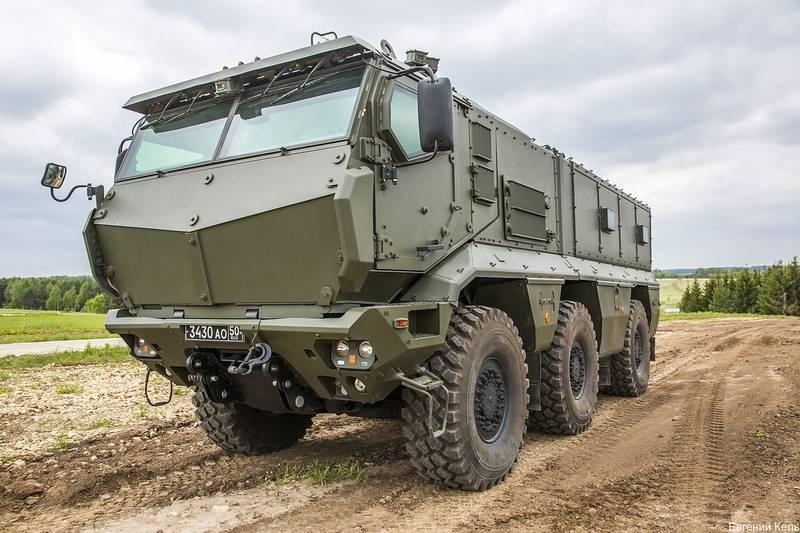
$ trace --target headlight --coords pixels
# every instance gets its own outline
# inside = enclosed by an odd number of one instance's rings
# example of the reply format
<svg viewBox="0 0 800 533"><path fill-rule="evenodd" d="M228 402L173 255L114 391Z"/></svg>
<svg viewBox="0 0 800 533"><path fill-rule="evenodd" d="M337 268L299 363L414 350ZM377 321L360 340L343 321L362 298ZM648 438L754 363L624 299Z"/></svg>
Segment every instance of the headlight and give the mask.
<svg viewBox="0 0 800 533"><path fill-rule="evenodd" d="M368 358L372 357L374 352L373 347L369 341L364 341L359 344L358 349L359 355L363 358Z"/></svg>
<svg viewBox="0 0 800 533"><path fill-rule="evenodd" d="M376 356L373 346L369 341L363 340L352 340L344 339L342 340L333 342L331 346L331 357L334 364L338 369L359 370L369 370L375 362Z"/></svg>
<svg viewBox="0 0 800 533"><path fill-rule="evenodd" d="M349 352L349 343L345 340L340 340L335 346L335 352L337 356L342 357L346 357Z"/></svg>

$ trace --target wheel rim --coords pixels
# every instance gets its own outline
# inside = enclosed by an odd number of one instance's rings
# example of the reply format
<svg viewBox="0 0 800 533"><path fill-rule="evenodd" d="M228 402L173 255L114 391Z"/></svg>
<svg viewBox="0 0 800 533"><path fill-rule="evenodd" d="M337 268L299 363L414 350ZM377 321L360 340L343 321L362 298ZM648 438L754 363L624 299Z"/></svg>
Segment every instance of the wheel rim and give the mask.
<svg viewBox="0 0 800 533"><path fill-rule="evenodd" d="M581 397L584 391L586 380L586 351L581 341L575 340L570 349L570 387L574 398L577 399Z"/></svg>
<svg viewBox="0 0 800 533"><path fill-rule="evenodd" d="M483 441L489 443L497 439L503 427L506 416L507 398L507 382L504 368L498 359L490 356L482 365L477 375L474 404L474 411L477 430L480 437Z"/></svg>

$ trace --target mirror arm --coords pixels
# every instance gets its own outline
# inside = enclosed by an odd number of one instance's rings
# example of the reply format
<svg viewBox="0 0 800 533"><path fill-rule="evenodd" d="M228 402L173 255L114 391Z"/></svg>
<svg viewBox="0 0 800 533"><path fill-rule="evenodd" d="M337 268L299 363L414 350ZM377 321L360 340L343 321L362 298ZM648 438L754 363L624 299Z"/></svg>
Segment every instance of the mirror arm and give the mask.
<svg viewBox="0 0 800 533"><path fill-rule="evenodd" d="M73 187L64 198L57 198L52 187L50 190L52 199L60 203L65 202L70 199L73 193L77 190L83 188L87 188L87 195L88 199L95 198L98 209L104 196L104 186L100 185L95 187L90 184L78 185Z"/></svg>
<svg viewBox="0 0 800 533"><path fill-rule="evenodd" d="M439 147L438 139L434 139L434 151L426 158L405 163L396 165L397 168L401 168L415 165L428 162L434 159L438 155Z"/></svg>

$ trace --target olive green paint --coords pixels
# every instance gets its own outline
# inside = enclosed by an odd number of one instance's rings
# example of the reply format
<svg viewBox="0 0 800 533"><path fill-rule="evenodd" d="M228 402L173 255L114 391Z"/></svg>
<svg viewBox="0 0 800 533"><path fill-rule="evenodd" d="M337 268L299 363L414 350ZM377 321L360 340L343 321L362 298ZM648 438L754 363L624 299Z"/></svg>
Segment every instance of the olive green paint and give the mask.
<svg viewBox="0 0 800 533"><path fill-rule="evenodd" d="M176 369L172 379L184 385L186 357L197 349L246 350L253 341L267 341L295 372L301 384L319 397L368 403L382 400L397 388L396 371L412 374L443 343L453 306L466 302L499 307L514 319L532 363L552 341L561 300L584 302L592 314L602 356L621 350L631 297L644 301L653 334L658 324L658 286L651 272L651 245L638 237L651 229L651 209L553 148L536 144L528 135L462 95L453 93L455 149L411 166L391 128L391 89L399 84L413 92L420 73L389 79L385 70L398 72L406 66L359 39L349 36L197 78L131 98L124 107L140 113L156 112L177 94L185 100L196 89L227 78L235 85L264 83L287 63L311 66L333 51L346 61L360 61L356 54L368 53L368 65L346 139L198 164L117 182L87 223L84 234L93 274L104 289L123 298L124 308L109 313L106 327L131 342L134 334L160 346L159 357L143 363ZM369 340L375 346L376 364L369 370L338 370L330 360L330 342L344 338ZM242 345L192 344L182 338L186 324L240 325L248 337ZM410 318L419 331L394 328L393 320ZM355 376L368 386L363 393L352 387ZM533 386L539 369L532 368Z"/></svg>

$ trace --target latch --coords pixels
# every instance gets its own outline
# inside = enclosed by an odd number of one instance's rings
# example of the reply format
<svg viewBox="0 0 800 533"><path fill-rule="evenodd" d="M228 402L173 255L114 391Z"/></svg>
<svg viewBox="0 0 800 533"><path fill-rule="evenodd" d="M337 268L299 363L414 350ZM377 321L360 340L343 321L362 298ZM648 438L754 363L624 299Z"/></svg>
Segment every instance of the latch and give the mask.
<svg viewBox="0 0 800 533"><path fill-rule="evenodd" d="M381 190L386 190L387 188L386 182L391 181L393 185L398 185L397 168L391 165L384 165L379 166L378 168L380 179Z"/></svg>

